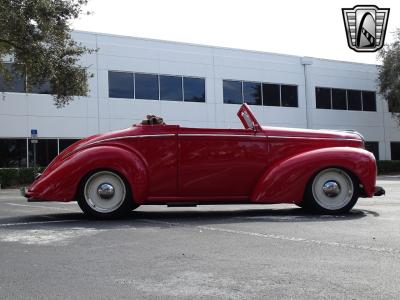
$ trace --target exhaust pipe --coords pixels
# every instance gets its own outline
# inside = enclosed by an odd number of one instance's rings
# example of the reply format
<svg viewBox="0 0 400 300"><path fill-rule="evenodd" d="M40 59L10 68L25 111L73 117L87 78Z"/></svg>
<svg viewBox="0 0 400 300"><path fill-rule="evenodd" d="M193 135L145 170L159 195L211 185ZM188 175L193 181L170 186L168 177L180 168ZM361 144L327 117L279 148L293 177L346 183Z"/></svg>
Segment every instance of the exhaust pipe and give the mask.
<svg viewBox="0 0 400 300"><path fill-rule="evenodd" d="M385 195L385 191L383 187L377 186L376 185L375 190L374 196L380 196Z"/></svg>

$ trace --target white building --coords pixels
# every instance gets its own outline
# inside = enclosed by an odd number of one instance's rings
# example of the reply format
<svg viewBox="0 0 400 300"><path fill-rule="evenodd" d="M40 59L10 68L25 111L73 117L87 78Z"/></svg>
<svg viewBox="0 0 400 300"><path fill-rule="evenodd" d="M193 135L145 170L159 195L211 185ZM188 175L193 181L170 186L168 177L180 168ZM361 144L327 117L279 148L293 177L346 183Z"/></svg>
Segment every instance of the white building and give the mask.
<svg viewBox="0 0 400 300"><path fill-rule="evenodd" d="M191 127L213 127L232 128L241 126L236 115L239 105L244 100L253 104L252 109L263 125L324 129L354 129L364 135L368 148L372 150L382 159L400 159L400 131L388 110L387 103L376 93L377 67L373 65L216 47L85 32L74 32L73 38L91 48L99 48L98 52L84 57L81 62L95 75L90 80L90 93L88 97L78 97L67 107L58 109L54 106L52 96L44 94L25 93L23 84L7 88L0 82L0 112L0 167L26 166L32 160L29 139L32 129L37 129L39 138L39 163L43 165L75 139L98 133L127 127L138 122L150 113L162 116L167 123Z"/></svg>

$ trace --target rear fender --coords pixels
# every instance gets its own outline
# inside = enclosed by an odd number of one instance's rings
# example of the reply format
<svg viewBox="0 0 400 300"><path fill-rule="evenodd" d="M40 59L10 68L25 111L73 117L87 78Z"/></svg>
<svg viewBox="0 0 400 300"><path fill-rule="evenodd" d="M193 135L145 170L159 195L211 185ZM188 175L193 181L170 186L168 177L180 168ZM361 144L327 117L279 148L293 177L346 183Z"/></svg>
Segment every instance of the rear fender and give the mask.
<svg viewBox="0 0 400 300"><path fill-rule="evenodd" d="M314 150L302 153L281 161L270 167L260 178L251 196L251 201L257 203L300 203L303 199L304 193L307 185L310 179L321 170L331 167L339 168L347 170L355 176L363 186L366 197L372 197L375 189L376 173L376 164L374 156L369 152L363 149L346 147L335 147Z"/></svg>
<svg viewBox="0 0 400 300"><path fill-rule="evenodd" d="M133 198L136 204L142 204L147 197L148 183L148 176L146 164L139 154L127 149L116 146L98 146L83 149L62 160L44 173L30 188L29 192L39 199L44 199L60 201L72 201L76 196L82 179L94 171L103 169L115 171L124 177L130 186Z"/></svg>

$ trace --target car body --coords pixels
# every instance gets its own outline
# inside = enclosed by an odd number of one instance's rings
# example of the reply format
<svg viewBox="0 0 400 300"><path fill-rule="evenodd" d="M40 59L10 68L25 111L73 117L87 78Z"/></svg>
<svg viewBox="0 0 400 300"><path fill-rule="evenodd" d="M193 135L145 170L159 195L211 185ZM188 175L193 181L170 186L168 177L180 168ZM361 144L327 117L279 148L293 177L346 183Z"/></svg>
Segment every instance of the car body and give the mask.
<svg viewBox="0 0 400 300"><path fill-rule="evenodd" d="M77 200L83 211L93 216L105 217L118 215L140 205L155 204L177 206L208 204L259 204L292 203L327 213L336 213L348 211L353 207L359 197L369 197L385 192L376 186L376 163L373 154L364 149L364 140L358 132L265 127L259 124L247 104L243 104L237 114L244 125L244 129L187 128L176 125L134 125L127 129L93 136L80 140L60 153L26 191L25 195L29 201L70 201Z"/></svg>

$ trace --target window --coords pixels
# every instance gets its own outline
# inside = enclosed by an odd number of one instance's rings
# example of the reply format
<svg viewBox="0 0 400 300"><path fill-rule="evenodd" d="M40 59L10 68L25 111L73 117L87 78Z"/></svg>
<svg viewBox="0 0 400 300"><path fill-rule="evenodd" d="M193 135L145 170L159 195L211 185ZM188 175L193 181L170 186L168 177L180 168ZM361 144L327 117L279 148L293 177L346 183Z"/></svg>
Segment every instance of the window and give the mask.
<svg viewBox="0 0 400 300"><path fill-rule="evenodd" d="M60 153L71 145L80 140L78 139L59 139L59 151Z"/></svg>
<svg viewBox="0 0 400 300"><path fill-rule="evenodd" d="M392 142L390 143L391 147L391 160L400 160L400 142Z"/></svg>
<svg viewBox="0 0 400 300"><path fill-rule="evenodd" d="M36 162L37 166L47 166L57 155L58 154L57 139L39 139L36 148ZM29 141L29 163L30 167L33 167L34 163L34 153L33 149L34 147L30 140Z"/></svg>
<svg viewBox="0 0 400 300"><path fill-rule="evenodd" d="M362 91L363 110L366 111L376 111L376 101L375 92L367 91Z"/></svg>
<svg viewBox="0 0 400 300"><path fill-rule="evenodd" d="M260 83L248 82L243 82L243 90L244 102L250 105L262 105L261 90L261 85Z"/></svg>
<svg viewBox="0 0 400 300"><path fill-rule="evenodd" d="M193 102L205 102L205 78L188 77L169 75L160 75L156 74L140 73L113 71L109 71L109 98L124 98L152 100L180 101Z"/></svg>
<svg viewBox="0 0 400 300"><path fill-rule="evenodd" d="M134 88L133 73L123 72L118 72L110 71L108 72L109 90L109 97L114 98L134 98Z"/></svg>
<svg viewBox="0 0 400 300"><path fill-rule="evenodd" d="M316 87L315 89L316 91L316 108L321 109L331 109L331 89L327 88Z"/></svg>
<svg viewBox="0 0 400 300"><path fill-rule="evenodd" d="M0 139L0 167L5 168L27 167L26 143L26 139Z"/></svg>
<svg viewBox="0 0 400 300"><path fill-rule="evenodd" d="M205 79L199 78L195 78L183 77L184 93L184 101L187 102L205 102Z"/></svg>
<svg viewBox="0 0 400 300"><path fill-rule="evenodd" d="M138 99L142 99L159 100L159 92L158 79L158 75L152 74L142 74L136 73L135 76L135 98Z"/></svg>
<svg viewBox="0 0 400 300"><path fill-rule="evenodd" d="M341 110L345 110L347 109L346 90L342 89L332 89L332 108L334 109Z"/></svg>
<svg viewBox="0 0 400 300"><path fill-rule="evenodd" d="M281 85L281 102L282 106L287 107L298 107L298 99L297 86L291 85Z"/></svg>
<svg viewBox="0 0 400 300"><path fill-rule="evenodd" d="M376 160L380 159L379 158L379 142L366 141L365 144L365 146L366 150L372 152L374 155Z"/></svg>
<svg viewBox="0 0 400 300"><path fill-rule="evenodd" d="M51 85L49 81L47 81L33 86L29 91L29 93L42 94L51 94L52 92Z"/></svg>
<svg viewBox="0 0 400 300"><path fill-rule="evenodd" d="M286 85L252 82L227 80L223 80L223 95L224 103L233 104L241 104L244 102L251 105L277 106L294 107L298 107L298 91L296 85Z"/></svg>
<svg viewBox="0 0 400 300"><path fill-rule="evenodd" d="M4 63L4 68L8 70L11 74L11 77L9 81L4 78L0 75L0 92L12 92L25 93L25 76L23 75L18 74L14 69L11 63Z"/></svg>
<svg viewBox="0 0 400 300"><path fill-rule="evenodd" d="M224 80L223 83L223 95L224 103L235 104L241 104L243 103L242 96L242 82L240 81Z"/></svg>
<svg viewBox="0 0 400 300"><path fill-rule="evenodd" d="M160 81L160 99L163 100L182 101L183 99L182 86L182 77L174 76L159 75Z"/></svg>
<svg viewBox="0 0 400 300"><path fill-rule="evenodd" d="M352 90L347 90L348 104L348 109L350 110L354 110L361 111L362 109L361 91Z"/></svg>
<svg viewBox="0 0 400 300"><path fill-rule="evenodd" d="M369 91L351 90L331 88L326 88L316 87L316 108L327 109L349 110L360 111L376 111L376 93L373 91ZM332 100L332 104L331 106L330 100Z"/></svg>
<svg viewBox="0 0 400 300"><path fill-rule="evenodd" d="M388 99L388 106L389 112L393 112L400 113L400 108L399 104L395 101L389 101Z"/></svg>
<svg viewBox="0 0 400 300"><path fill-rule="evenodd" d="M263 105L270 106L279 106L281 105L280 100L280 85L276 84L267 84L263 83L262 85L263 93Z"/></svg>

